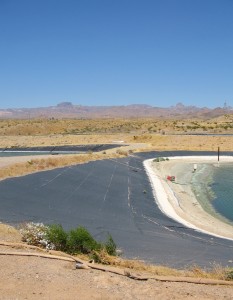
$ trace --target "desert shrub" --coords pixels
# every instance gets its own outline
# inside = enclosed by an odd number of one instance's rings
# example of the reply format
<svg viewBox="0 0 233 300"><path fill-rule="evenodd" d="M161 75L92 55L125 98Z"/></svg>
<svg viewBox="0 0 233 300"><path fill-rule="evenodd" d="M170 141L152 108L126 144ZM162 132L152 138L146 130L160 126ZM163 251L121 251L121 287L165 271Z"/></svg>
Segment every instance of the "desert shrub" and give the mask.
<svg viewBox="0 0 233 300"><path fill-rule="evenodd" d="M109 234L106 242L104 246L106 250L106 252L110 255L116 256L117 252L116 254L117 247L116 244L113 239L111 235Z"/></svg>
<svg viewBox="0 0 233 300"><path fill-rule="evenodd" d="M111 263L111 258L109 254L107 253L105 249L101 249L100 251L93 251L91 254L90 258L93 259L95 263L99 263L103 264L108 265Z"/></svg>
<svg viewBox="0 0 233 300"><path fill-rule="evenodd" d="M47 238L48 226L46 226L42 223L37 223L29 222L31 223L26 223L22 225L21 224L20 232L22 236L22 241L26 242L30 245L39 246L43 246L47 248L48 249L53 249L54 247L51 243Z"/></svg>
<svg viewBox="0 0 233 300"><path fill-rule="evenodd" d="M156 158L152 161L155 162L160 162L161 161L159 157L157 158Z"/></svg>
<svg viewBox="0 0 233 300"><path fill-rule="evenodd" d="M91 235L84 227L81 226L76 229L72 230L68 233L68 242L67 240L68 251L73 254L78 253L82 253L86 254L91 253L91 251L95 250L97 251L101 249L102 245L94 240L94 239Z"/></svg>
<svg viewBox="0 0 233 300"><path fill-rule="evenodd" d="M121 149L117 149L116 152L118 154L124 156L128 156L128 152L125 150Z"/></svg>
<svg viewBox="0 0 233 300"><path fill-rule="evenodd" d="M22 236L22 240L27 243L31 245L40 246L44 247L49 250L51 249L58 250L72 254L82 253L84 254L88 254L95 259L96 262L100 261L104 261L106 255L117 255L117 248L115 243L111 235L108 235L107 239L105 243L100 243L95 240L92 236L85 228L81 226L67 232L63 228L61 225L57 224L49 225L47 226L42 223L26 223L21 226L20 232Z"/></svg>
<svg viewBox="0 0 233 300"><path fill-rule="evenodd" d="M228 271L226 275L226 279L229 280L233 280L233 270L229 271Z"/></svg>
<svg viewBox="0 0 233 300"><path fill-rule="evenodd" d="M64 231L63 227L59 224L55 224L48 226L48 227L46 235L47 240L54 245L54 249L56 250L65 251L67 250L67 238L68 234Z"/></svg>
<svg viewBox="0 0 233 300"><path fill-rule="evenodd" d="M158 157L154 159L153 162L161 162L166 160L170 160L167 158L166 159L162 157Z"/></svg>

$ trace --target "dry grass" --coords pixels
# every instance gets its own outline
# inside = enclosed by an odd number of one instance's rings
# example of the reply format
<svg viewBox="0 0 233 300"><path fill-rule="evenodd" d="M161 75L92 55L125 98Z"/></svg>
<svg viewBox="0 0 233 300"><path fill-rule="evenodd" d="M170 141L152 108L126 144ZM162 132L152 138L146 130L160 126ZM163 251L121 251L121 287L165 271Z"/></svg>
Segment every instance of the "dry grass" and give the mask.
<svg viewBox="0 0 233 300"><path fill-rule="evenodd" d="M186 119L182 120L146 119L103 119L81 120L74 119L62 120L37 119L33 120L0 120L0 148L44 146L73 145L88 144L97 144L112 143L115 141L123 141L126 143L145 143L144 147L141 145L139 150L175 150L212 150L216 151L218 146L224 151L229 151L233 149L233 136L210 136L180 135L184 133L233 133L233 115L228 115L210 120Z"/></svg>
<svg viewBox="0 0 233 300"><path fill-rule="evenodd" d="M21 236L18 230L17 230L13 227L6 224L4 224L0 223L0 239L1 241L16 242L20 242L21 240Z"/></svg>
<svg viewBox="0 0 233 300"><path fill-rule="evenodd" d="M128 151L127 151L123 149L118 149L117 148L116 153L122 156L128 156Z"/></svg>
<svg viewBox="0 0 233 300"><path fill-rule="evenodd" d="M59 135L47 136L5 136L0 139L0 148L22 147L45 146L75 145L86 144L103 144L107 143L111 144L115 141L123 141L127 144L135 144L139 151L143 149L147 150L195 150L200 151L204 150L209 151L216 151L218 146L220 146L221 151L232 151L233 147L233 136L200 136L168 135L146 134L141 135L119 134L114 135L95 135L91 136L87 135L77 136L72 135L66 136ZM137 145L142 142L145 145Z"/></svg>
<svg viewBox="0 0 233 300"><path fill-rule="evenodd" d="M74 119L48 119L16 120L0 120L0 135L5 136L16 136L21 135L25 136L36 135L45 136L57 134L70 135L90 135L113 134L111 135L120 134L150 134L191 133L201 132L202 133L210 132L215 133L233 133L233 114L209 120L197 119L182 119L184 120L170 119L139 118L123 119L118 118L112 119L86 119L82 120Z"/></svg>
<svg viewBox="0 0 233 300"><path fill-rule="evenodd" d="M233 136L191 136L177 135L173 136L163 135L146 135L145 138L142 134L141 136L136 136L136 141L139 143L147 143L148 145L147 150L178 150L201 151L217 151L218 145L222 151L232 151L233 147ZM135 138L128 140L133 142Z"/></svg>
<svg viewBox="0 0 233 300"><path fill-rule="evenodd" d="M155 265L144 263L143 261L135 260L124 259L120 257L109 256L105 251L99 254L100 261L104 264L109 265L130 271L139 272L149 275L171 276L180 277L203 278L211 279L226 280L226 277L229 271L232 271L232 269L223 267L218 264L214 264L207 270L200 267L196 265L180 270L165 266L159 265ZM88 260L90 258L85 255L78 256L84 260Z"/></svg>
<svg viewBox="0 0 233 300"><path fill-rule="evenodd" d="M70 165L86 163L86 162L105 159L114 158L118 158L126 155L128 152L121 153L117 153L113 151L107 152L102 153L79 154L73 155L59 155L47 158L37 159L32 159L26 162L18 163L13 164L4 166L0 169L0 180L6 178L20 176L40 171L47 170Z"/></svg>

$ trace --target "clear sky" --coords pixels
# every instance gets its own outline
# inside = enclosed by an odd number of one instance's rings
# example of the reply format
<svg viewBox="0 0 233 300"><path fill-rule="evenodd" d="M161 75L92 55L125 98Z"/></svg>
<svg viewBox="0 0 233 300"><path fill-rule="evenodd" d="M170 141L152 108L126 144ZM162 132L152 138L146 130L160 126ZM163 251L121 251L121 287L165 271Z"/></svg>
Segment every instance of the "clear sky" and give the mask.
<svg viewBox="0 0 233 300"><path fill-rule="evenodd" d="M65 101L83 105L115 105L144 104L165 107L181 102L186 105L206 106L210 107L223 106L224 102L233 107L233 0L0 0L0 108L50 106Z"/></svg>

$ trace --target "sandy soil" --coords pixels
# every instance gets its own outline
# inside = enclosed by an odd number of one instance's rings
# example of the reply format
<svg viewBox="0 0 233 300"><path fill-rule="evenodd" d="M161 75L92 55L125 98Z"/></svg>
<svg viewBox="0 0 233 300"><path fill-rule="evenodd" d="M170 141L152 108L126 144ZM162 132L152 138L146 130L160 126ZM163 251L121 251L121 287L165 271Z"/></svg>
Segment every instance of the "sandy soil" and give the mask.
<svg viewBox="0 0 233 300"><path fill-rule="evenodd" d="M0 255L0 262L1 266L0 271L0 300L43 299L100 299L104 300L111 299L178 299L221 299L230 300L233 296L233 286L224 286L197 284L168 282L160 282L152 279L145 281L136 281L127 277L91 269L87 270L76 269L74 263L37 257L30 257L10 256ZM13 251L8 247L0 246L0 252ZM15 252L23 250L12 249Z"/></svg>
<svg viewBox="0 0 233 300"><path fill-rule="evenodd" d="M162 162L156 162L150 161L150 165L152 173L152 182L154 177L155 192L158 187L158 183L162 184L162 186L158 196L159 205L163 204L162 210L168 215L187 226L215 235L233 239L233 227L212 216L204 210L196 198L191 188L190 184L193 173L193 168L194 164L199 164L208 163L217 165L217 159L200 157L195 157L191 158L172 158L168 161ZM168 175L172 175L176 177L175 184L166 179ZM233 158L226 158L222 158L222 163L229 161L233 161ZM159 178L159 182L155 180Z"/></svg>
<svg viewBox="0 0 233 300"><path fill-rule="evenodd" d="M32 155L30 156L20 156L4 157L0 157L0 168L5 167L11 165L13 165L17 163L21 163L29 161L32 159L45 159L51 157L51 155L35 155L37 156Z"/></svg>

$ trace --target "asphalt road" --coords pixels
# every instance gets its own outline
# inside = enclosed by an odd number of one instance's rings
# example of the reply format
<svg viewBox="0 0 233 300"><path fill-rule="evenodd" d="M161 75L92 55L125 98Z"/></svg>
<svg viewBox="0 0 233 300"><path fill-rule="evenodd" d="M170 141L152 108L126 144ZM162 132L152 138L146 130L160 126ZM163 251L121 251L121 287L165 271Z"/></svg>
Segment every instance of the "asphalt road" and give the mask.
<svg viewBox="0 0 233 300"><path fill-rule="evenodd" d="M127 158L91 162L86 164L45 171L21 177L8 179L0 182L0 221L5 223L16 224L27 221L62 224L66 230L80 225L84 226L99 240L104 240L109 232L123 253L123 257L141 259L151 263L167 265L180 268L196 264L203 266L210 267L213 262L224 265L233 266L233 242L209 236L187 228L162 214L154 200L150 184L142 163L144 159L157 156L188 155L197 155L195 152L187 152L155 152L136 154ZM199 155L217 155L213 152L199 152Z"/></svg>

